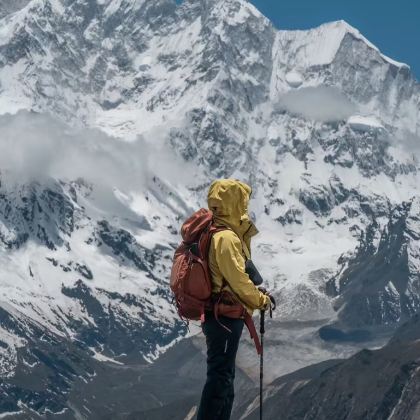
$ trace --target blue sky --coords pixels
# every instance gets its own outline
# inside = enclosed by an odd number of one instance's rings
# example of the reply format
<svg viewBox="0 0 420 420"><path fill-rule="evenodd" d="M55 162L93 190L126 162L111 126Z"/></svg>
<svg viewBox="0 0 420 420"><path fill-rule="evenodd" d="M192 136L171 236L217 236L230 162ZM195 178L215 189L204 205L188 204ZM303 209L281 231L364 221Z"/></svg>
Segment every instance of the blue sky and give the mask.
<svg viewBox="0 0 420 420"><path fill-rule="evenodd" d="M420 0L251 0L252 3L280 29L305 29L317 26L326 22L343 19L356 28L385 54L394 59L409 64L418 81L420 78Z"/></svg>

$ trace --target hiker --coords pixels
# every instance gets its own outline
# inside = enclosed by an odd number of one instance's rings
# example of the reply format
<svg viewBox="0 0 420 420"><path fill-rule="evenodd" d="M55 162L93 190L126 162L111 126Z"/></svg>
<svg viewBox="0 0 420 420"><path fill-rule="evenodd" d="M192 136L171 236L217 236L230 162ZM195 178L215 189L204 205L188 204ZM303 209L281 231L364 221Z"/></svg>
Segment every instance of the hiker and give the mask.
<svg viewBox="0 0 420 420"><path fill-rule="evenodd" d="M274 300L264 289L259 290L245 271L245 262L251 258L250 251L250 240L258 231L248 215L248 205L252 189L248 185L236 180L224 179L215 181L211 184L208 194L208 206L213 214L213 222L216 226L226 228L213 234L210 244L208 258L212 289L212 294L216 303L213 310L206 310L202 328L206 338L207 350L207 380L204 387L198 412L197 420L226 420L230 419L234 397L235 361L241 335L245 321L253 322L250 317L255 309L265 310L269 309ZM238 318L230 317L230 308L240 306L246 315Z"/></svg>

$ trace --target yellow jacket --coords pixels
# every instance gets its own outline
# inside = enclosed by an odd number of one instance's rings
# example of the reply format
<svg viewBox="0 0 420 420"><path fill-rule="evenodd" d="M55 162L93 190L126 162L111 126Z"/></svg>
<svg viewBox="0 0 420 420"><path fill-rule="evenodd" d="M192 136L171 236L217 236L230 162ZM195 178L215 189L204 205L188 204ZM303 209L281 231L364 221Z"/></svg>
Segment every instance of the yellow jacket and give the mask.
<svg viewBox="0 0 420 420"><path fill-rule="evenodd" d="M208 207L213 212L215 224L219 226L225 226L229 229L214 233L210 246L209 255L209 265L211 276L213 293L218 293L224 290L229 291L240 301L250 314L256 309L266 309L270 304L269 297L260 292L245 272L245 261L251 257L250 250L251 237L259 232L248 216L248 204L252 189L246 184L236 180L223 179L214 181L211 185L208 194Z"/></svg>

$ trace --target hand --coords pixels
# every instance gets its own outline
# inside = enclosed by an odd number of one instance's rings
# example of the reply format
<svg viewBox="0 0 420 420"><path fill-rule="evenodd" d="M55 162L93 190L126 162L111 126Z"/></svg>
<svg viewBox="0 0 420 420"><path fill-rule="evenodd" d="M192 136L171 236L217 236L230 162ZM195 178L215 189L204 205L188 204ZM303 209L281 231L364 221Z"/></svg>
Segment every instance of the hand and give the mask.
<svg viewBox="0 0 420 420"><path fill-rule="evenodd" d="M263 288L265 287L260 286L259 285L258 290L265 295L268 294L267 289Z"/></svg>
<svg viewBox="0 0 420 420"><path fill-rule="evenodd" d="M270 304L271 310L275 310L276 308L276 303L275 299L270 292L266 291L268 290L261 286L257 288L259 289L258 290L265 295L267 295L268 296L270 300Z"/></svg>

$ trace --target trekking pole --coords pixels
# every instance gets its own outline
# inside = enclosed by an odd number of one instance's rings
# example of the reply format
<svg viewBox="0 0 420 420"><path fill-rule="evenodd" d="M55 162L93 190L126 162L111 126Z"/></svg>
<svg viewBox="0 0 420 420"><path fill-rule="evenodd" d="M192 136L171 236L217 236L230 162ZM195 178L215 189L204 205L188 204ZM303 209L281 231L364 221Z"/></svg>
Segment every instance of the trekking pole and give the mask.
<svg viewBox="0 0 420 420"><path fill-rule="evenodd" d="M263 354L264 344L265 322L265 311L261 309L260 314L260 330L261 340L260 338L261 344L260 365L260 420L264 419L263 418L263 364Z"/></svg>

